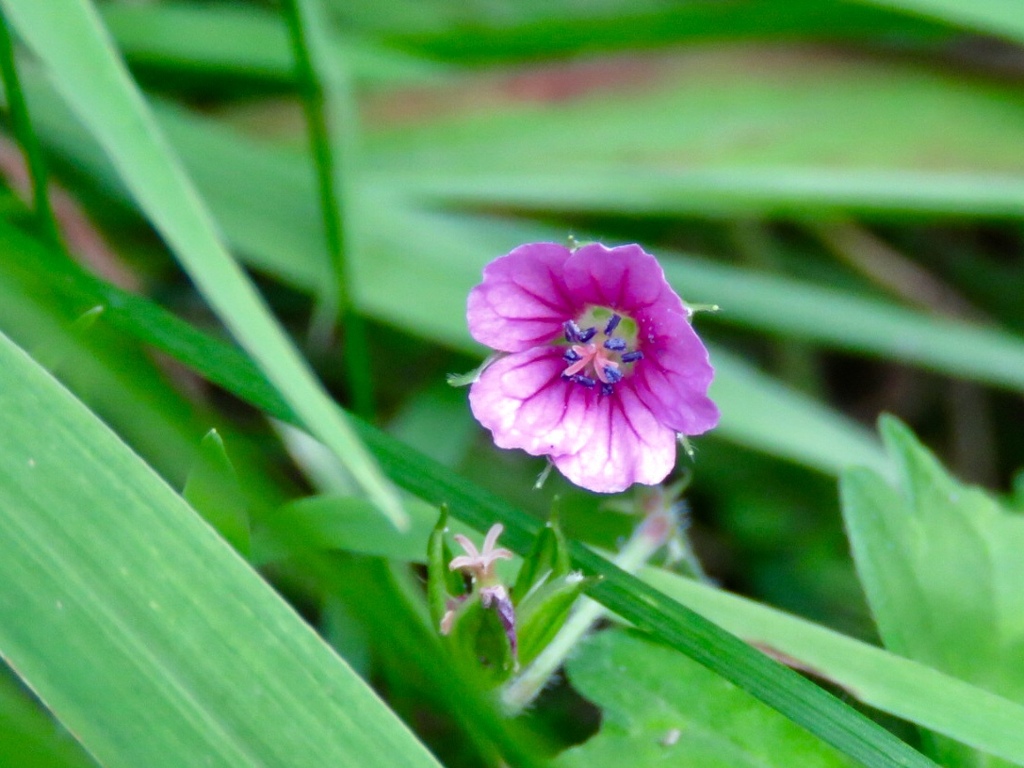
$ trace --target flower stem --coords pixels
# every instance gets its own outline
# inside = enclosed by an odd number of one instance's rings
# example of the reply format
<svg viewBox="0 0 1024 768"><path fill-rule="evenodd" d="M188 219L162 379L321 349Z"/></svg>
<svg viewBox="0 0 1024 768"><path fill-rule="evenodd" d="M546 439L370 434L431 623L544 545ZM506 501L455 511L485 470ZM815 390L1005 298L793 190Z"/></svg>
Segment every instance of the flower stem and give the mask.
<svg viewBox="0 0 1024 768"><path fill-rule="evenodd" d="M314 312L314 337L325 338L331 336L329 329L339 317L344 331L344 359L346 375L353 400L353 411L365 418L371 418L373 413L372 381L368 365L369 350L363 318L356 312L351 287L352 271L348 256L348 241L344 218L343 201L336 170L345 159L331 140L329 129L324 67L320 67L320 77L316 64L315 19L310 18L312 9L308 0L282 0L281 6L288 25L295 63L295 74L305 110L310 146L315 163L326 243L335 279L326 283ZM335 83L332 93L346 108L345 122L350 125L354 120L354 104L348 96L347 84ZM348 130L338 130L339 143L352 144L341 140L347 136Z"/></svg>
<svg viewBox="0 0 1024 768"><path fill-rule="evenodd" d="M516 716L530 705L580 641L606 612L601 604L584 597L551 642L534 660L529 666L507 684L502 692L502 703L507 715ZM642 521L625 545L612 562L626 572L635 573L674 535L678 522L678 516L674 506L670 504L650 512Z"/></svg>

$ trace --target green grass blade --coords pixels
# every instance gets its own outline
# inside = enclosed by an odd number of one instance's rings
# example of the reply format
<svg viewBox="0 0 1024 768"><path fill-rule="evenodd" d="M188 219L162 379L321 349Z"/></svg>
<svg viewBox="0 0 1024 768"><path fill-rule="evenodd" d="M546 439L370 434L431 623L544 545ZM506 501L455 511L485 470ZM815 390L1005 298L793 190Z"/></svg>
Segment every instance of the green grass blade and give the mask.
<svg viewBox="0 0 1024 768"><path fill-rule="evenodd" d="M276 11L255 6L218 3L213 5L190 2L162 2L157 4L104 3L99 11L129 63L151 73L195 76L200 88L209 87L211 80L256 81L271 85L294 83L294 67L285 25ZM332 62L350 68L359 81L373 83L435 81L444 70L442 66L399 51L381 47L368 40L346 37L334 42L329 52Z"/></svg>
<svg viewBox="0 0 1024 768"><path fill-rule="evenodd" d="M920 17L934 19L958 26L1003 37L1017 43L1024 43L1024 13L1018 0L971 0L967 3L960 0L855 0L860 3L908 13Z"/></svg>
<svg viewBox="0 0 1024 768"><path fill-rule="evenodd" d="M28 0L4 0L3 5L15 26L45 66L56 87L103 146L123 180L216 312L309 427L340 459L383 512L401 526L405 516L395 494L313 374L266 308L253 286L225 249L214 223L177 160L111 44L93 7L85 0L54 0L44 5Z"/></svg>
<svg viewBox="0 0 1024 768"><path fill-rule="evenodd" d="M963 217L1019 220L1024 218L1024 177L1016 170L974 172L900 169L880 170L808 167L787 164L773 167L713 168L688 171L659 171L650 169L575 171L572 175L539 173L461 174L452 171L442 176L396 176L394 182L410 189L426 202L454 205L520 206L529 209L616 215L724 217L749 216L782 217L825 217L853 214L883 220L906 218Z"/></svg>
<svg viewBox="0 0 1024 768"><path fill-rule="evenodd" d="M562 2L505 4L500 13L491 12L486 5L463 6L442 0L433 2L409 2L397 11L394 2L384 5L369 4L361 11L353 8L353 3L335 0L334 6L354 26L363 26L378 32L402 47L420 49L434 56L469 62L492 62L512 59L531 60L611 50L646 48L744 38L817 38L859 40L876 36L900 40L901 44L948 39L950 32L941 25L873 8L826 0L742 0L727 3L711 2L660 3L623 0L585 4Z"/></svg>
<svg viewBox="0 0 1024 768"><path fill-rule="evenodd" d="M203 521L95 417L5 337L0 337L0 406L5 414L0 467L0 613L19 620L0 623L0 653L86 748L105 766L257 765L438 765L375 695Z"/></svg>

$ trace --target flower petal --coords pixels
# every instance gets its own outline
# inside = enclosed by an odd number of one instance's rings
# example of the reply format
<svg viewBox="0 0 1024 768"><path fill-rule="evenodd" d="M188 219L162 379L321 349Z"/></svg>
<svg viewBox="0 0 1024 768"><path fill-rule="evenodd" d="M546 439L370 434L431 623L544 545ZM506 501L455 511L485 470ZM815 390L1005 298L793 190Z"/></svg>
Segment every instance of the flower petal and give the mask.
<svg viewBox="0 0 1024 768"><path fill-rule="evenodd" d="M716 426L719 420L719 410L706 393L715 372L708 359L707 351L686 317L675 312L657 310L639 317L641 346L645 358L636 364L630 383L641 400L660 422L674 431L688 435L701 434Z"/></svg>
<svg viewBox="0 0 1024 768"><path fill-rule="evenodd" d="M599 305L618 309L631 315L644 308L656 305L685 314L686 310L679 298L668 285L661 267L655 258L635 244L610 248L594 243L577 249L564 263L564 280L573 300L584 305Z"/></svg>
<svg viewBox="0 0 1024 768"><path fill-rule="evenodd" d="M570 254L569 248L553 243L535 243L521 246L487 265L483 272L483 282L472 290L468 298L467 319L470 332L474 339L498 351L517 352L551 341L562 333L562 324L577 315L577 307L570 297L562 277L563 267Z"/></svg>
<svg viewBox="0 0 1024 768"><path fill-rule="evenodd" d="M475 545L468 537L462 534L455 534L454 537L457 542L461 546L468 556L474 558L478 558L480 554Z"/></svg>
<svg viewBox="0 0 1024 768"><path fill-rule="evenodd" d="M474 417L491 432L497 447L522 449L534 455L564 454L576 452L588 438L593 425L589 418L590 403L597 400L598 393L562 379L566 365L560 347L537 347L526 351L512 354L498 360L486 368L470 389L469 400Z"/></svg>
<svg viewBox="0 0 1024 768"><path fill-rule="evenodd" d="M619 387L613 395L603 398L592 404L586 418L593 421L589 439L576 453L552 457L556 467L572 482L584 488L601 493L612 493L624 490L634 483L653 484L661 482L674 467L676 454L676 437L674 431L660 423L629 387Z"/></svg>
<svg viewBox="0 0 1024 768"><path fill-rule="evenodd" d="M504 528L503 524L499 523L494 523L486 534L483 544L482 553L485 555L489 554L494 548Z"/></svg>

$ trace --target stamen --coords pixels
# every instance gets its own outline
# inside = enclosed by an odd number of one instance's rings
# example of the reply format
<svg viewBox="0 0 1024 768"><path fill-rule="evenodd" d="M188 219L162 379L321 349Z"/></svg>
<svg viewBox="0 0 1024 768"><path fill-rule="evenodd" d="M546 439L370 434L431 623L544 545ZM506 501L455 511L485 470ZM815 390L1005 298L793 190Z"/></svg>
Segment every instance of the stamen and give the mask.
<svg viewBox="0 0 1024 768"><path fill-rule="evenodd" d="M617 314L613 314L609 320L604 330L605 335L611 335L621 321L621 316Z"/></svg>
<svg viewBox="0 0 1024 768"><path fill-rule="evenodd" d="M622 380L624 374L619 370L611 365L607 365L602 369L603 377L608 384L614 384Z"/></svg>
<svg viewBox="0 0 1024 768"><path fill-rule="evenodd" d="M585 376L581 374L577 374L572 378L575 382L587 388L593 388L596 384L595 380L589 377Z"/></svg>
<svg viewBox="0 0 1024 768"><path fill-rule="evenodd" d="M614 388L612 384L608 383L603 383L601 389L601 395L605 396L609 396L613 394Z"/></svg>
<svg viewBox="0 0 1024 768"><path fill-rule="evenodd" d="M623 354L621 357L622 362L626 363L630 363L638 361L643 359L644 356L641 350L636 350Z"/></svg>
<svg viewBox="0 0 1024 768"><path fill-rule="evenodd" d="M572 320L567 320L563 325L565 338L568 343L575 343L580 341L580 330L577 324Z"/></svg>
<svg viewBox="0 0 1024 768"><path fill-rule="evenodd" d="M596 335L597 330L595 327L591 327L581 331L577 327L579 341L584 344L588 342Z"/></svg>
<svg viewBox="0 0 1024 768"><path fill-rule="evenodd" d="M564 353L563 358L564 361L570 363L576 362L582 359L581 355L573 350L569 349Z"/></svg>
<svg viewBox="0 0 1024 768"><path fill-rule="evenodd" d="M604 347L609 350L614 351L624 351L627 346L626 340L620 337L608 338L604 343Z"/></svg>

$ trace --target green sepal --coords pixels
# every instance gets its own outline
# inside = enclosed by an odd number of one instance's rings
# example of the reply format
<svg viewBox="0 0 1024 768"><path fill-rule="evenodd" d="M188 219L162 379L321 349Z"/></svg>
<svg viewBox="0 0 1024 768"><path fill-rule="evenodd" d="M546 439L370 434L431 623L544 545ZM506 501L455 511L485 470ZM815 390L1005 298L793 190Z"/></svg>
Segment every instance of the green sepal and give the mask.
<svg viewBox="0 0 1024 768"><path fill-rule="evenodd" d="M601 580L597 577L584 577L577 573L570 573L548 581L532 592L517 607L517 627L519 646L519 661L522 666L528 665L551 641L564 624L575 601L585 590Z"/></svg>
<svg viewBox="0 0 1024 768"><path fill-rule="evenodd" d="M251 532L247 504L234 467L227 453L223 440L215 429L211 429L200 442L198 453L186 480L182 495L185 499L234 549L247 558L251 555Z"/></svg>
<svg viewBox="0 0 1024 768"><path fill-rule="evenodd" d="M571 560L564 535L558 522L557 498L545 527L536 538L530 552L522 562L512 593L517 603L523 601L531 591L537 589L540 585L568 574L571 569Z"/></svg>
<svg viewBox="0 0 1024 768"><path fill-rule="evenodd" d="M448 639L449 647L458 660L468 668L476 668L486 684L496 686L507 680L516 669L516 660L508 637L496 610L484 607L479 593L473 593L457 610Z"/></svg>
<svg viewBox="0 0 1024 768"><path fill-rule="evenodd" d="M452 555L447 543L446 536L449 514L448 505L441 505L439 518L428 539L427 550L427 589L428 603L431 619L435 628L439 628L443 617L447 609L450 596L463 594L465 585L459 575L452 572L448 566L452 559Z"/></svg>

